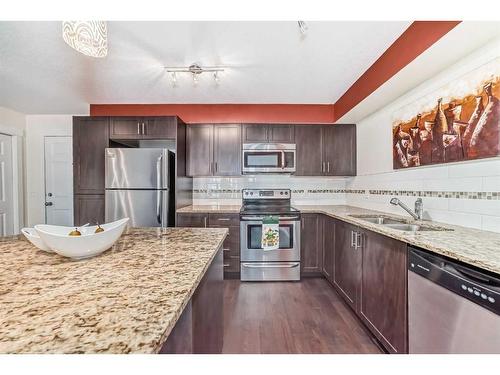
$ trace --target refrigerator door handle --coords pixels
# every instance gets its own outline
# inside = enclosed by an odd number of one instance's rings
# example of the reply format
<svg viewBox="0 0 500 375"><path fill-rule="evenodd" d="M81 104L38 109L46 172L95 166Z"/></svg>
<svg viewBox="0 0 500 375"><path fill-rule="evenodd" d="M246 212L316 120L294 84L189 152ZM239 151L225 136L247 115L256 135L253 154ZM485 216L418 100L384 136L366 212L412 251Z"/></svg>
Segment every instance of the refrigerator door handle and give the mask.
<svg viewBox="0 0 500 375"><path fill-rule="evenodd" d="M156 169L157 177L156 175L157 183L157 203L156 210L157 220L159 224L162 224L162 220L161 205L162 197L161 190L160 190L162 186L162 167L161 169L162 163L162 159L163 155L160 155L157 160L156 165Z"/></svg>

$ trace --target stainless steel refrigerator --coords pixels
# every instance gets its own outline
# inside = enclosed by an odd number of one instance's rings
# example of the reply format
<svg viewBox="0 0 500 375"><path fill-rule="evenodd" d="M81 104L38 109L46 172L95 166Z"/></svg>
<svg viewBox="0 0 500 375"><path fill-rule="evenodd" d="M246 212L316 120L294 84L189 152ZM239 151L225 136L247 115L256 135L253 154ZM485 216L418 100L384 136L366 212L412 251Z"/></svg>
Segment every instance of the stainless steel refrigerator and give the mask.
<svg viewBox="0 0 500 375"><path fill-rule="evenodd" d="M159 148L106 148L105 153L105 218L106 222L114 221L126 217L130 218L129 225L135 227L165 227L173 225L173 214L169 210L172 200L174 178L169 176L174 170L174 154L167 149Z"/></svg>

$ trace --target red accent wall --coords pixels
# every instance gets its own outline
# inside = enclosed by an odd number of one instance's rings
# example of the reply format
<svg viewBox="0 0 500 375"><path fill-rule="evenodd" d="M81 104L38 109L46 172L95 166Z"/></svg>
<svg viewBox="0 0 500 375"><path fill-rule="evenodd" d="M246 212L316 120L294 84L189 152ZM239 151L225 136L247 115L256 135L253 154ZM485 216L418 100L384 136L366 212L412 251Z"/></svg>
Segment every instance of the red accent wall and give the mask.
<svg viewBox="0 0 500 375"><path fill-rule="evenodd" d="M335 104L90 104L90 115L95 116L159 116L176 115L188 123L280 123L332 123L339 119L421 54L442 37L460 23L460 21L415 21L408 28L352 86L339 98Z"/></svg>
<svg viewBox="0 0 500 375"><path fill-rule="evenodd" d="M334 121L333 105L297 104L90 104L90 115L95 116L163 116L174 115L178 116L187 123L245 123L330 123Z"/></svg>
<svg viewBox="0 0 500 375"><path fill-rule="evenodd" d="M461 22L462 21L415 21L408 28L352 86L337 101L334 105L335 111L335 119L339 119L353 108L426 50Z"/></svg>

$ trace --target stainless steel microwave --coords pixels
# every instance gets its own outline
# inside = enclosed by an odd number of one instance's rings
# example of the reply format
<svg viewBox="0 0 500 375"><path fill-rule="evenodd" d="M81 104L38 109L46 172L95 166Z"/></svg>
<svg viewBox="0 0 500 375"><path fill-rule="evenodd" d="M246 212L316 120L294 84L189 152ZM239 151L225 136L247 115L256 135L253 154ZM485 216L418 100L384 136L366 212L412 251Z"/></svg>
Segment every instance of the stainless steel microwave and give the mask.
<svg viewBox="0 0 500 375"><path fill-rule="evenodd" d="M296 170L296 144L271 143L248 143L243 144L242 167L243 174L272 173L294 173Z"/></svg>

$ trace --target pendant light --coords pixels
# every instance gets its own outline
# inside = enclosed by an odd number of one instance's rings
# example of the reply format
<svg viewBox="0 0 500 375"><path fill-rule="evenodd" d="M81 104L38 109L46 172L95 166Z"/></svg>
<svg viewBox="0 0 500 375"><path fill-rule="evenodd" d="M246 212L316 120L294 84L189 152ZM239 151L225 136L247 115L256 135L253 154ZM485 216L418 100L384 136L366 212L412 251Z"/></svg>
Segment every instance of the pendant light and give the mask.
<svg viewBox="0 0 500 375"><path fill-rule="evenodd" d="M85 55L98 58L106 57L107 53L107 26L105 21L62 21L62 30L63 40L71 47L77 51Z"/></svg>

